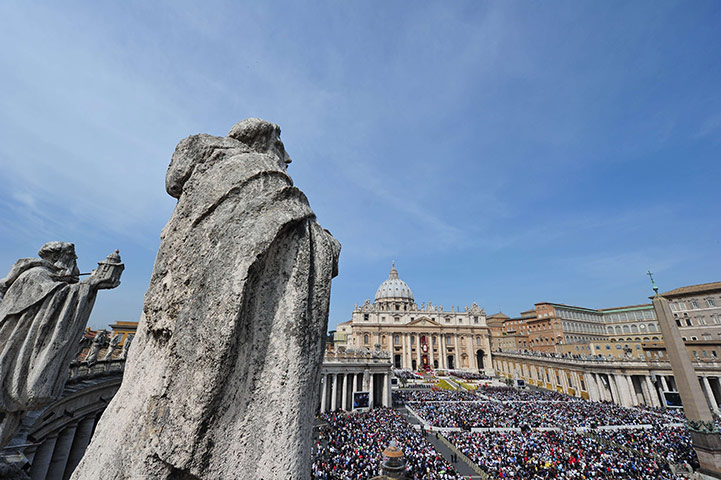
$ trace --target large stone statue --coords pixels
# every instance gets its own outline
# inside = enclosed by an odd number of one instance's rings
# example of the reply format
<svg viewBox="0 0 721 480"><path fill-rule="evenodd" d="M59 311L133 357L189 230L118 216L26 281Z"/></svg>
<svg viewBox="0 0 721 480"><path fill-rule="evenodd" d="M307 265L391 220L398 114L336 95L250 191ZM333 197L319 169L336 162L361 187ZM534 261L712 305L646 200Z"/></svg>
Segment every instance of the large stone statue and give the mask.
<svg viewBox="0 0 721 480"><path fill-rule="evenodd" d="M81 336L90 315L98 289L111 289L118 285L123 266L117 253L110 255L88 279L80 282L73 243L49 242L39 250L40 259L28 258L18 260L5 278L0 283L0 447L6 444L12 437L25 412L43 407L58 397L64 388L70 363L77 353L77 339Z"/></svg>
<svg viewBox="0 0 721 480"><path fill-rule="evenodd" d="M317 401L322 349L327 323L331 278L336 275L340 244L319 225L303 193L294 186L286 171L289 161L277 125L251 118L234 126L226 137L196 135L179 142L166 175L166 190L179 201L162 235L162 239L122 385L104 413L84 457L71 478L76 479L310 479L311 470L312 423Z"/></svg>

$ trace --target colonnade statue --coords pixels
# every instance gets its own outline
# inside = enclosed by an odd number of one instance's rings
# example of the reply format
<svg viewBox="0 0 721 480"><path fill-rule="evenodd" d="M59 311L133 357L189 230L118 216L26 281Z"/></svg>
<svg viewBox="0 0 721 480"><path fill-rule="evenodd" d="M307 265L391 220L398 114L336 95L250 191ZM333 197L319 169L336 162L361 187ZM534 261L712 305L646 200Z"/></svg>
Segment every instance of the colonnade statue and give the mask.
<svg viewBox="0 0 721 480"><path fill-rule="evenodd" d="M85 455L71 478L76 480L119 479L310 479L311 469L312 423L317 404L324 337L327 325L331 279L336 276L340 244L318 224L305 195L294 186L286 171L290 160L281 141L279 127L259 119L249 119L235 125L225 137L194 135L179 142L166 175L166 191L179 201L161 236L161 243L121 387L102 416Z"/></svg>
<svg viewBox="0 0 721 480"><path fill-rule="evenodd" d="M41 408L59 397L65 385L70 363L77 353L77 342L86 326L98 289L111 289L118 286L123 267L117 252L110 255L86 280L79 281L74 244L56 241L45 244L39 251L40 258L26 258L18 260L4 279L0 280L0 447L4 446L13 436L25 412Z"/></svg>

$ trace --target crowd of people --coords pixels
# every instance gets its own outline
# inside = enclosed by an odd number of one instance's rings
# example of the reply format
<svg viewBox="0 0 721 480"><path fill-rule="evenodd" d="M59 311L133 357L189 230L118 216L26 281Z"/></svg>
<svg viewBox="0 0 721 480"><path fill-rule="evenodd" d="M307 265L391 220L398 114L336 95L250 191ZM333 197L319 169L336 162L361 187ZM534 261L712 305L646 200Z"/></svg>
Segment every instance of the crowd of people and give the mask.
<svg viewBox="0 0 721 480"><path fill-rule="evenodd" d="M487 401L469 402L412 402L407 402L408 406L418 413L428 424L437 427L488 428L555 427L566 429L570 428L625 425L647 425L660 426L676 422L675 417L648 412L640 409L623 407L612 403L596 402L542 402L534 403L531 409L526 402L491 402Z"/></svg>
<svg viewBox="0 0 721 480"><path fill-rule="evenodd" d="M675 480L683 478L672 473L668 464L651 456L640 456L611 444L606 444L588 436L574 432L562 431L546 431L542 432L505 432L483 433L455 432L446 435L460 450L492 478L499 479L513 478L526 480L547 479L610 479L647 480Z"/></svg>
<svg viewBox="0 0 721 480"><path fill-rule="evenodd" d="M422 433L414 429L406 419L396 411L385 408L376 408L369 412L349 414L341 412L323 414L320 418L327 423L320 428L319 437L314 453L313 472L313 480L346 480L367 479L381 474L382 451L394 440L402 447L408 461L408 467L405 474L408 479L417 480L452 480L461 478L451 464L428 443Z"/></svg>
<svg viewBox="0 0 721 480"><path fill-rule="evenodd" d="M465 380L490 380L491 378L487 375L479 373L472 372L460 370L449 370L448 373L452 376Z"/></svg>
<svg viewBox="0 0 721 480"><path fill-rule="evenodd" d="M501 401L553 401L557 402L570 401L575 401L580 399L562 393L551 391L529 390L521 390L510 387L486 386L478 386L477 393L489 398Z"/></svg>
<svg viewBox="0 0 721 480"><path fill-rule="evenodd" d="M642 455L649 457L657 456L673 464L694 466L698 461L695 451L691 447L691 440L689 432L685 427L655 427L647 429L600 430L595 433L600 439L630 448Z"/></svg>
<svg viewBox="0 0 721 480"><path fill-rule="evenodd" d="M552 392L481 386L476 390L436 390L402 389L393 393L395 399L402 401L431 428L460 428L458 432L442 434L493 479L586 479L674 480L684 478L672 472L677 468L694 469L699 465L686 427L677 425L683 421L683 412L643 406L630 408L604 402L592 402ZM313 467L314 479L352 479L369 478L380 473L381 453L393 439L402 445L409 461L408 479L461 479L453 468L403 416L392 410L382 408L359 414L331 413L321 416L328 423L321 430ZM518 430L470 432L472 428L513 428ZM594 428L602 426L619 426L613 430ZM538 427L551 427L553 431L537 431Z"/></svg>

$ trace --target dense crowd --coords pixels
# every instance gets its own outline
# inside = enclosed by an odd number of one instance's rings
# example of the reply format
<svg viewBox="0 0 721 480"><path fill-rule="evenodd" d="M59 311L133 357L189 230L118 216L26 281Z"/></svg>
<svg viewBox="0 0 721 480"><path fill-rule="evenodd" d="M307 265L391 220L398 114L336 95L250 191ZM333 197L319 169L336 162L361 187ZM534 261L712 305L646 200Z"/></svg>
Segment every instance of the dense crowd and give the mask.
<svg viewBox="0 0 721 480"><path fill-rule="evenodd" d="M526 402L415 402L411 401L407 404L432 426L439 427L477 428L540 427L551 427L570 428L615 425L648 425L659 426L678 421L675 417L635 408L627 408L612 403L580 401L576 402L534 402L532 409Z"/></svg>
<svg viewBox="0 0 721 480"><path fill-rule="evenodd" d="M444 459L424 437L422 433L413 429L406 419L393 410L385 408L379 408L366 413L345 414L340 412L324 414L320 417L328 424L321 427L317 444L314 452L313 479L326 480L364 480L380 474L382 452L394 439L403 449L408 461L407 478L415 480L449 480L461 478L449 462Z"/></svg>
<svg viewBox="0 0 721 480"><path fill-rule="evenodd" d="M510 478L527 480L546 479L609 479L648 480L674 480L682 478L671 473L668 465L651 457L642 457L623 449L603 443L584 435L572 432L512 432L478 433L460 432L448 434L448 438L467 456L489 474L491 478Z"/></svg>
<svg viewBox="0 0 721 480"><path fill-rule="evenodd" d="M399 379L410 380L422 380L423 376L408 369L393 369L393 375Z"/></svg>
<svg viewBox="0 0 721 480"><path fill-rule="evenodd" d="M528 390L520 390L510 387L505 387L479 386L477 392L490 398L501 401L554 401L558 402L567 401L576 401L581 399L564 394L552 391Z"/></svg>
<svg viewBox="0 0 721 480"><path fill-rule="evenodd" d="M483 400L483 398L478 396L475 391L463 390L454 391L433 389L425 390L399 390L393 394L405 402L435 402L442 401L446 402L461 401L474 401Z"/></svg>
<svg viewBox="0 0 721 480"><path fill-rule="evenodd" d="M698 461L695 452L692 447L689 431L684 427L654 427L646 429L600 430L593 433L603 440L626 446L645 456L657 456L671 463L679 465L696 465Z"/></svg>
<svg viewBox="0 0 721 480"><path fill-rule="evenodd" d="M467 380L490 380L489 376L484 374L459 370L449 370L448 373L452 376L462 379Z"/></svg>

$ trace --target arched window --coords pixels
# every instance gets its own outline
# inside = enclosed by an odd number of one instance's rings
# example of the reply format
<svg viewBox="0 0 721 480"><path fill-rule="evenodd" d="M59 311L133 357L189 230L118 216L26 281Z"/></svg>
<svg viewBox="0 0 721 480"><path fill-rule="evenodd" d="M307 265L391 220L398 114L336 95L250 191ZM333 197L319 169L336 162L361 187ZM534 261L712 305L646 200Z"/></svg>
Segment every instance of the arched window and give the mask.
<svg viewBox="0 0 721 480"><path fill-rule="evenodd" d="M369 336L368 334L364 334L364 344L369 344Z"/></svg>
<svg viewBox="0 0 721 480"><path fill-rule="evenodd" d="M614 330L612 326L608 326L608 332L609 334L613 334L614 332Z"/></svg>
<svg viewBox="0 0 721 480"><path fill-rule="evenodd" d="M650 332L656 332L657 330L655 324L650 323L652 324L648 324L648 328Z"/></svg>
<svg viewBox="0 0 721 480"><path fill-rule="evenodd" d="M396 334L394 336L394 343L395 345L399 345L400 343L400 335Z"/></svg>
<svg viewBox="0 0 721 480"><path fill-rule="evenodd" d="M634 324L631 326L631 332L634 333L639 333L638 325Z"/></svg>
<svg viewBox="0 0 721 480"><path fill-rule="evenodd" d="M481 338L482 337L478 336L476 338L476 345L479 346L481 345Z"/></svg>
<svg viewBox="0 0 721 480"><path fill-rule="evenodd" d="M630 330L628 325L623 325L623 333L627 333L626 334L630 333Z"/></svg>
<svg viewBox="0 0 721 480"><path fill-rule="evenodd" d="M615 332L616 334L620 334L622 333L621 328L620 326L616 326L615 328Z"/></svg>

